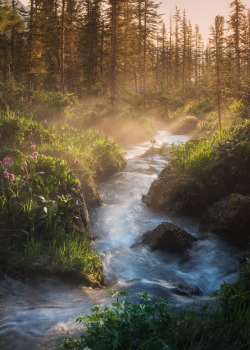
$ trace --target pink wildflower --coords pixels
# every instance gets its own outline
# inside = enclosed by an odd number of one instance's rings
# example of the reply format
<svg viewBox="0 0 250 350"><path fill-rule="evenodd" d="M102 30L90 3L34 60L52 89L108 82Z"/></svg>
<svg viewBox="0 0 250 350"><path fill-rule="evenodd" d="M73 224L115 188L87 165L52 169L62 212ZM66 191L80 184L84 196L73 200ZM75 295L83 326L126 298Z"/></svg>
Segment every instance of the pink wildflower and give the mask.
<svg viewBox="0 0 250 350"><path fill-rule="evenodd" d="M28 175L27 180L30 180L32 178L29 176Z"/></svg>
<svg viewBox="0 0 250 350"><path fill-rule="evenodd" d="M11 159L7 157L5 157L4 160L4 164L6 165L10 163L11 161Z"/></svg>
<svg viewBox="0 0 250 350"><path fill-rule="evenodd" d="M5 171L3 173L5 178L8 179L9 179L9 174L10 176L9 172Z"/></svg>
<svg viewBox="0 0 250 350"><path fill-rule="evenodd" d="M15 175L14 174L10 174L9 179L9 181L13 182L15 179Z"/></svg>
<svg viewBox="0 0 250 350"><path fill-rule="evenodd" d="M76 159L74 163L75 164L79 164L80 160L79 162L79 159Z"/></svg>
<svg viewBox="0 0 250 350"><path fill-rule="evenodd" d="M0 161L0 165L2 165L2 161Z"/></svg>
<svg viewBox="0 0 250 350"><path fill-rule="evenodd" d="M23 162L21 166L23 167L27 167L27 162Z"/></svg>
<svg viewBox="0 0 250 350"><path fill-rule="evenodd" d="M31 146L30 148L33 150L36 149L36 145L34 144L32 145Z"/></svg>
<svg viewBox="0 0 250 350"><path fill-rule="evenodd" d="M26 147L27 146L27 142L23 142L22 145L22 147Z"/></svg>

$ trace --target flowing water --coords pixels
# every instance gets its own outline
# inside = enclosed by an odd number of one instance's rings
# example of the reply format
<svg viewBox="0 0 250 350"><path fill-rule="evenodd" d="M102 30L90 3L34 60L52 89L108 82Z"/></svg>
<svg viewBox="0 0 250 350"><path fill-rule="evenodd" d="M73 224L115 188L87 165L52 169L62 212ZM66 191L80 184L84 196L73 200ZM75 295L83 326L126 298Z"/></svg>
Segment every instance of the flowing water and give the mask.
<svg viewBox="0 0 250 350"><path fill-rule="evenodd" d="M223 281L231 282L236 279L239 265L237 251L215 235L209 234L199 234L198 229L199 220L185 217L174 217L162 212L156 212L146 207L141 199L143 194L146 194L151 184L166 164L166 159L161 155L142 156L151 143L144 143L127 149L128 164L125 170L115 175L100 185L99 189L103 200L103 205L91 212L92 232L97 238L96 248L103 256L105 281L108 289L124 289L132 293L146 290L150 293L159 296L166 296L170 302L180 306L192 307L194 298L198 300L210 300L206 297L217 289ZM55 340L78 331L74 319L79 313L87 313L90 307L97 304L104 305L110 302L104 290L95 290L81 286L75 286L56 279L40 279L30 282L21 282L7 278L0 282L0 349L4 350L41 349L53 349ZM163 221L174 222L199 239L192 247L186 255L181 257L160 252L152 252L139 244L142 234L147 231L154 228ZM172 135L165 131L159 131L155 139L158 145L169 145L187 141L189 137Z"/></svg>

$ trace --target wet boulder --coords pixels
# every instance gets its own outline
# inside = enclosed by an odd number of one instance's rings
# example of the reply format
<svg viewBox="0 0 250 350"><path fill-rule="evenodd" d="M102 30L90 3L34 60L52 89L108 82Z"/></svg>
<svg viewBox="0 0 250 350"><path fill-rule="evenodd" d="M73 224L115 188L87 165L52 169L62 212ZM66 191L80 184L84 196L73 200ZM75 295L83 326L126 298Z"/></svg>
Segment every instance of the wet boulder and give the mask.
<svg viewBox="0 0 250 350"><path fill-rule="evenodd" d="M178 226L172 223L164 222L154 229L154 230L146 232L143 236L142 243L148 245L152 251L156 250L160 250L166 252L175 254L175 253L179 254L183 254L187 249L191 248L192 244L198 240Z"/></svg>
<svg viewBox="0 0 250 350"><path fill-rule="evenodd" d="M214 198L214 194L218 194L219 191L208 191L206 184L202 183L198 178L184 174L173 174L169 166L167 166L161 173L158 178L152 183L148 193L144 196L142 198L146 205L157 210L163 210L169 213L169 212L186 215L199 216L205 208L219 198Z"/></svg>
<svg viewBox="0 0 250 350"><path fill-rule="evenodd" d="M201 217L200 228L201 231L205 231L212 232L216 234L220 235L229 240L240 245L248 242L250 238L250 196L247 196L235 193L233 193L228 196L216 202L204 210Z"/></svg>

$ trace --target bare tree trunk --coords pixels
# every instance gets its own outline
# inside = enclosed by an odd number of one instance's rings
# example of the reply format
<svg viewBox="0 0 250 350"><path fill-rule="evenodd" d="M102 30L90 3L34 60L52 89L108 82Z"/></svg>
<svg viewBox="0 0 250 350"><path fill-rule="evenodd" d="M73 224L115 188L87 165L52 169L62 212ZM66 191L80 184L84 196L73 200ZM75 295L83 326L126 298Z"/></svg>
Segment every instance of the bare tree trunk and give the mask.
<svg viewBox="0 0 250 350"><path fill-rule="evenodd" d="M144 104L146 101L146 67L147 49L147 9L148 5L147 0L145 0L144 18L144 28L143 45L143 88Z"/></svg>
<svg viewBox="0 0 250 350"><path fill-rule="evenodd" d="M111 75L110 79L111 97L111 103L112 107L115 107L116 99L116 59L117 39L117 0L111 0Z"/></svg>
<svg viewBox="0 0 250 350"><path fill-rule="evenodd" d="M61 24L61 56L60 63L61 83L61 88L63 96L65 96L65 64L64 60L65 52L65 0L62 0L62 5Z"/></svg>
<svg viewBox="0 0 250 350"><path fill-rule="evenodd" d="M33 67L33 56L32 58L33 50L33 41L34 23L34 0L31 0L30 5L30 19L29 38L29 65L28 84L28 91L29 95L31 95L33 88L33 75L32 71Z"/></svg>

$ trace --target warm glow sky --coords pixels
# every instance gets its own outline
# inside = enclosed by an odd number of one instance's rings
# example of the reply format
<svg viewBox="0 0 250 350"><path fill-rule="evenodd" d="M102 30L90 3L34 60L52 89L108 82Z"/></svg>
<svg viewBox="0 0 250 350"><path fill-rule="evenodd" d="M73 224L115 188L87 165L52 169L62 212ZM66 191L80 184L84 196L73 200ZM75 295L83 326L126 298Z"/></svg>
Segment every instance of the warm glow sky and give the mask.
<svg viewBox="0 0 250 350"><path fill-rule="evenodd" d="M166 14L164 17L168 21L170 11L173 15L175 11L175 6L179 7L181 10L186 9L187 18L190 19L193 26L197 24L199 25L201 34L207 39L209 35L209 28L213 23L216 15L221 15L227 17L229 13L229 5L232 0L162 0L162 12ZM248 0L246 0L242 2L246 5Z"/></svg>
<svg viewBox="0 0 250 350"><path fill-rule="evenodd" d="M216 15L222 15L227 17L229 12L229 4L232 0L162 0L161 11L163 13L165 13L164 19L168 22L170 10L173 14L175 10L175 6L178 6L181 10L186 9L187 17L193 25L197 24L200 26L200 30L204 38L208 38L209 34L209 28L213 23ZM26 6L29 0L20 0ZM249 0L242 0L245 5L249 4Z"/></svg>

